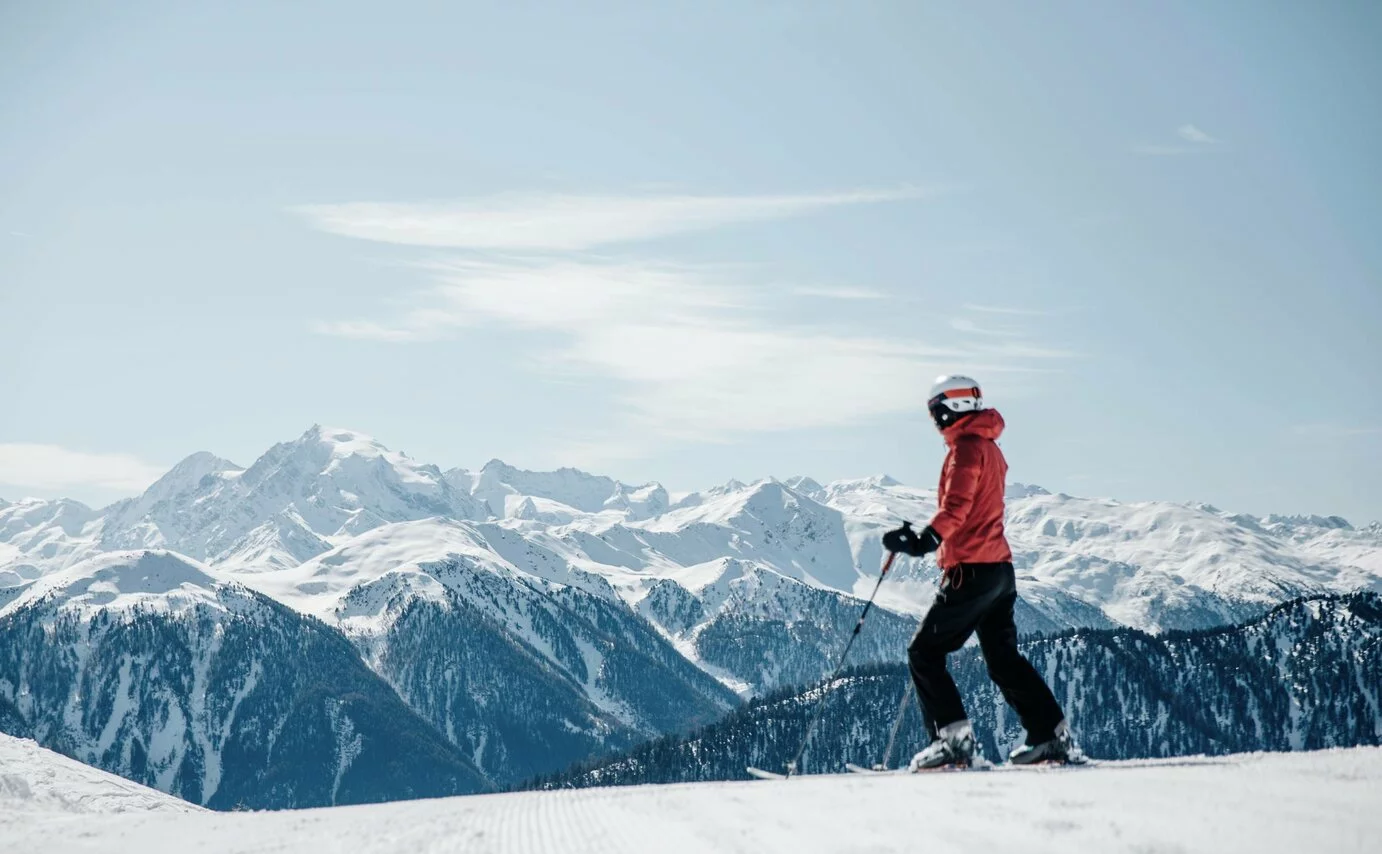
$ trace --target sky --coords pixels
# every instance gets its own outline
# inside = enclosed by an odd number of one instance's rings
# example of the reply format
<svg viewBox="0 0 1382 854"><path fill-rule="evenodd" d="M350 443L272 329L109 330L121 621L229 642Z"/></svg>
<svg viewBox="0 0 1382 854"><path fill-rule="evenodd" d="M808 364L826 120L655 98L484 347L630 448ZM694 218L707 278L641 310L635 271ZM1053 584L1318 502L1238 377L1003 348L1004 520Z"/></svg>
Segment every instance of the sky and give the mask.
<svg viewBox="0 0 1382 854"><path fill-rule="evenodd" d="M942 372L973 374L1004 417L1011 478L1071 494L1210 503L1237 512L1342 514L1358 524L1382 518L1382 118L1375 91L1382 74L1382 5L1358 2L942 2L80 3L0 2L0 498L72 496L97 506L140 490L185 455L207 449L243 465L315 423L358 429L425 462L474 468L495 457L529 469L569 465L680 490L769 476L856 477L885 472L909 484L932 485L944 450L923 408L929 383Z"/></svg>

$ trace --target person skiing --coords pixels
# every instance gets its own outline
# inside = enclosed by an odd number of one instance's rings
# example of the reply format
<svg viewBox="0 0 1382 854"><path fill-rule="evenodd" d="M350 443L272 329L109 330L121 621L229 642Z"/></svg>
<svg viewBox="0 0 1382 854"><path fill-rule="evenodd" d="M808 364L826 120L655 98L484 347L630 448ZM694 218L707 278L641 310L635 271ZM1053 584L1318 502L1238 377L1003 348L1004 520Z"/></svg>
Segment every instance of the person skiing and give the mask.
<svg viewBox="0 0 1382 854"><path fill-rule="evenodd" d="M1026 742L1008 757L1013 764L1081 761L1060 705L1038 672L1019 651L1013 610L1017 597L1012 556L1004 531L1004 498L1007 464L997 442L1006 425L998 411L985 407L978 382L966 376L938 377L928 399L928 409L949 450L940 477L937 513L920 532L908 523L883 535L884 548L919 558L934 551L943 576L934 602L908 649L910 669L931 743L911 760L911 771L970 764L975 748L974 735L957 688L946 667L947 655L960 649L976 630L988 672L1026 729Z"/></svg>

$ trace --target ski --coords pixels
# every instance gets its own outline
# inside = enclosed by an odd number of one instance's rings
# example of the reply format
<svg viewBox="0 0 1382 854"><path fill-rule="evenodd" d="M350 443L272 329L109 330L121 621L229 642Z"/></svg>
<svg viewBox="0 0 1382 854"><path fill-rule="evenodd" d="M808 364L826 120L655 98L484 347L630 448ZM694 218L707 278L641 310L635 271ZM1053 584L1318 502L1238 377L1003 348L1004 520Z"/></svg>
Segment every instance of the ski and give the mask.
<svg viewBox="0 0 1382 854"><path fill-rule="evenodd" d="M852 763L846 763L845 767L848 772L856 774L867 775L887 775L907 773L908 769L904 768L893 769L879 768L872 768L859 765Z"/></svg>
<svg viewBox="0 0 1382 854"><path fill-rule="evenodd" d="M784 780L788 779L787 775L768 771L750 766L745 771L752 777L762 780Z"/></svg>
<svg viewBox="0 0 1382 854"><path fill-rule="evenodd" d="M851 763L846 763L846 770L851 773L865 775L881 775L924 774L940 772L954 773L965 772L977 772L995 770L996 766L986 761L978 760L972 764L963 766L951 765L946 765L935 768L914 771L906 767L893 769L871 768Z"/></svg>
<svg viewBox="0 0 1382 854"><path fill-rule="evenodd" d="M1095 767L1096 764L1086 759L1079 760L1043 762L1025 766L1008 764L998 765L982 760L964 766L948 765L914 771L906 767L890 769L864 766L853 763L845 763L845 769L848 773L866 776L891 776L911 774L950 773L965 773L999 771L1019 772L1025 770L1056 770L1064 768L1078 768ZM763 780L787 780L788 775L749 766L745 771L753 778Z"/></svg>
<svg viewBox="0 0 1382 854"><path fill-rule="evenodd" d="M1006 764L1002 767L1018 770L1047 769L1047 770L1089 768L1094 767L1098 764L1085 758L1056 761L1039 762L1026 765Z"/></svg>

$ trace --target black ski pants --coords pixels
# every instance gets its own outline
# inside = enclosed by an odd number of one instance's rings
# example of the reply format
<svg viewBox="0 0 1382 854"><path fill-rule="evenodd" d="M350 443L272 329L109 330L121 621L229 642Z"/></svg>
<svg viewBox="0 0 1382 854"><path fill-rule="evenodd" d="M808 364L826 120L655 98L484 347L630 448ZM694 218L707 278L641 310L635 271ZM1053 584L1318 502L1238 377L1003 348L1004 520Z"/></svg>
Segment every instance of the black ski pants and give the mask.
<svg viewBox="0 0 1382 854"><path fill-rule="evenodd" d="M949 573L908 650L910 669L929 735L934 739L939 728L967 718L957 686L945 667L947 655L960 649L976 629L989 674L1025 726L1029 745L1053 738L1055 728L1063 718L1062 709L1038 672L1018 650L1013 608L1017 598L1013 564L1006 563L966 564Z"/></svg>

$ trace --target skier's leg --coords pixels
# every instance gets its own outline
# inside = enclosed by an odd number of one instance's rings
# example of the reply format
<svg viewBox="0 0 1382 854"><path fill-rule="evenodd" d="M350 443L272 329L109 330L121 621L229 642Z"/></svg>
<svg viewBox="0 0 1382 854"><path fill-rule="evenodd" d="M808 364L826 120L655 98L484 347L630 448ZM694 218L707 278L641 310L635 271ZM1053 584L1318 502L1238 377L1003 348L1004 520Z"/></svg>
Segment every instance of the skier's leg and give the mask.
<svg viewBox="0 0 1382 854"><path fill-rule="evenodd" d="M960 694L946 667L946 659L949 653L959 650L973 632L983 612L984 597L972 595L983 591L944 588L940 591L908 648L910 671L920 702L920 708L930 739L935 740L941 728L966 718Z"/></svg>
<svg viewBox="0 0 1382 854"><path fill-rule="evenodd" d="M1053 738L1056 727L1064 717L1061 707L1039 673L1019 651L1013 613L1016 597L1015 582L1008 580L1006 584L1010 589L997 600L978 623L978 636L990 677L998 686L1008 704L1014 708L1027 731L1029 744L1034 744ZM1010 565L1005 569L1007 580L1012 578L1013 571Z"/></svg>

